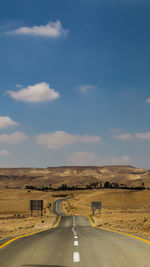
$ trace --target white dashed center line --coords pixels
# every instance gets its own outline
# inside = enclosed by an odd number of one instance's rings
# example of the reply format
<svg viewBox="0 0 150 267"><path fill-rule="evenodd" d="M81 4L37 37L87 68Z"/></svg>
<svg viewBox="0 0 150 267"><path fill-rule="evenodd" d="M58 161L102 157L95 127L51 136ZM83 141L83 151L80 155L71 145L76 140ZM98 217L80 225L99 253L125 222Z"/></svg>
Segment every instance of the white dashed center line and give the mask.
<svg viewBox="0 0 150 267"><path fill-rule="evenodd" d="M78 246L78 241L74 241L74 246Z"/></svg>
<svg viewBox="0 0 150 267"><path fill-rule="evenodd" d="M80 256L79 252L73 252L73 262L77 263L80 262ZM72 230L74 237L74 239L78 239L78 237L77 233L75 229L76 224L75 223L75 218L73 215L73 225ZM79 244L78 240L74 240L74 247L78 247L79 245Z"/></svg>
<svg viewBox="0 0 150 267"><path fill-rule="evenodd" d="M80 256L79 252L74 252L73 257L73 262L80 262Z"/></svg>

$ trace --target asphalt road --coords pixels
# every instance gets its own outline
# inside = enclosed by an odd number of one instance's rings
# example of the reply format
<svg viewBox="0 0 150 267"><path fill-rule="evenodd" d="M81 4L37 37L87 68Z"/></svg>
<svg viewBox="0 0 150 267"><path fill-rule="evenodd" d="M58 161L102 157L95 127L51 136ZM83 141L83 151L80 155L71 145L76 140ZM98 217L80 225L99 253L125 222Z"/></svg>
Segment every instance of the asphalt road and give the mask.
<svg viewBox="0 0 150 267"><path fill-rule="evenodd" d="M88 218L80 216L71 216L69 217L62 213L59 208L61 200L54 203L54 212L57 214L62 216L59 225L55 228L30 236L19 239L6 246L0 250L0 267L69 267L73 266L80 267L150 267L150 245L134 238L116 233L103 230L97 228L93 228Z"/></svg>

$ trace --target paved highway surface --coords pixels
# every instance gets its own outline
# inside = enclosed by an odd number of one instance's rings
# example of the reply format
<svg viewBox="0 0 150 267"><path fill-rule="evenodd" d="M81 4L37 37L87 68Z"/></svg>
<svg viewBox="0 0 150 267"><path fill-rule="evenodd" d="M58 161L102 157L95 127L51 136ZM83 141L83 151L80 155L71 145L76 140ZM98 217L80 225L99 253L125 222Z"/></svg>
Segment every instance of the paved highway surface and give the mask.
<svg viewBox="0 0 150 267"><path fill-rule="evenodd" d="M0 250L0 267L75 267L146 267L150 267L150 245L134 238L120 234L99 229L92 226L88 218L80 216L65 216L60 210L60 204L61 200L59 200L54 203L54 212L58 215L62 216L58 226L55 228L30 236L19 239L6 246Z"/></svg>

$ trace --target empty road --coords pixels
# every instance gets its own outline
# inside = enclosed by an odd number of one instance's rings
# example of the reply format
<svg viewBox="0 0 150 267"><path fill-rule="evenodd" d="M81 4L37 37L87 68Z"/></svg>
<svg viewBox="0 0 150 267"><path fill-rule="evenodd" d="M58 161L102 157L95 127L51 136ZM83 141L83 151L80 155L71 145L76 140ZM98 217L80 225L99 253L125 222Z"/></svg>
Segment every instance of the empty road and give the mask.
<svg viewBox="0 0 150 267"><path fill-rule="evenodd" d="M0 249L0 267L72 267L70 266L82 267L150 267L150 244L148 244L132 237L92 227L91 223L88 218L80 216L65 216L60 210L60 204L61 200L59 200L54 203L54 212L58 214L61 218L57 227L40 233L19 239Z"/></svg>

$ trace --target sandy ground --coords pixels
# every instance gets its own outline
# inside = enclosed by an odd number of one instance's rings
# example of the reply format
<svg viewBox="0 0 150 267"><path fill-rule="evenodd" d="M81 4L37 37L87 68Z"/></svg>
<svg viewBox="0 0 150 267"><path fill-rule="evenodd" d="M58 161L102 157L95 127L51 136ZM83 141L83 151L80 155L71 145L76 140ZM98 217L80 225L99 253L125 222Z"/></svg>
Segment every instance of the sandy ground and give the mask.
<svg viewBox="0 0 150 267"><path fill-rule="evenodd" d="M132 234L149 239L150 239L150 191L136 191L114 190L94 190L92 191L79 191L78 193L74 193L74 199L71 199L63 203L63 208L65 212L69 215L81 215L90 216L94 219L96 226L103 227L108 229L121 231L123 232ZM95 216L92 216L91 207L91 201L102 201L102 207L101 214L97 211L95 212Z"/></svg>
<svg viewBox="0 0 150 267"><path fill-rule="evenodd" d="M74 196L75 197L63 203L63 210L69 215L80 215L91 216L94 220L96 225L102 227L116 230L137 235L146 238L150 239L150 191L138 191L116 190L89 190L85 191L77 191L73 192ZM22 189L0 189L0 241L9 238L16 236L34 232L46 228L51 227L56 218L52 211L52 202L62 196L62 193L33 191ZM34 217L30 216L29 204L31 199L44 199L44 208L43 217L41 218L39 213L34 213ZM102 201L102 208L100 215L97 210L94 217L92 216L91 207L91 201Z"/></svg>
<svg viewBox="0 0 150 267"><path fill-rule="evenodd" d="M18 236L38 231L43 229L50 228L55 220L55 216L53 215L54 216L42 217L44 218L36 217L31 218L31 217L24 218L18 219L20 218L10 218L4 219L0 218L0 240L1 240Z"/></svg>
<svg viewBox="0 0 150 267"><path fill-rule="evenodd" d="M56 219L56 216L52 212L52 204L55 199L61 197L61 193L58 194L53 192L48 192L34 191L22 189L0 189L0 241L5 239L14 237L44 229L52 226ZM33 217L31 217L30 210L30 200L38 200L44 200L44 204L43 217L40 216L40 212L34 212Z"/></svg>

